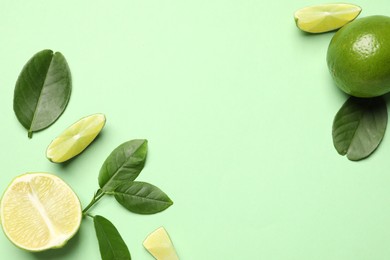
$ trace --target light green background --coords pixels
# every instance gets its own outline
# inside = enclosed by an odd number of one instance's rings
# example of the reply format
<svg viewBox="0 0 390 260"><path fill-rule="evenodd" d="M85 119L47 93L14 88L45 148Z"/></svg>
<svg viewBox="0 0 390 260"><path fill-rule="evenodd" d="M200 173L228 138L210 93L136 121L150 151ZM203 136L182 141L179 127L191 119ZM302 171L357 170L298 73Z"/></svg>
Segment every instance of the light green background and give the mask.
<svg viewBox="0 0 390 260"><path fill-rule="evenodd" d="M361 162L351 162L336 153L332 143L331 132L333 117L347 97L334 86L328 72L325 59L327 47L333 33L312 36L302 33L295 27L293 16L295 10L322 1L198 0L141 0L95 1L3 0L0 5L0 108L2 121L0 130L1 164L0 187L1 193L16 175L32 171L54 172L72 186L85 207L98 187L97 176L103 161L116 146L130 139L145 138L149 140L149 155L147 164L139 179L157 185L171 197L175 204L164 212L149 217L130 213L120 207L113 198L105 197L90 211L110 219L120 231L135 260L153 259L141 246L146 235L162 225L168 230L182 260L250 259L269 260L390 260L390 173L389 169L390 139L386 135L376 154ZM67 59L73 75L73 93L65 113L54 125L28 139L27 134L15 117L12 107L14 85L22 67L33 54L45 48L61 51ZM46 147L55 136L79 118L97 112L106 113L107 123L102 134L82 155L65 165L51 164L45 157ZM98 246L91 219L85 219L78 234L65 248L37 254L25 252L15 247L0 233L0 258L15 259L99 259ZM390 15L389 0L355 0L363 9L361 17L376 14Z"/></svg>

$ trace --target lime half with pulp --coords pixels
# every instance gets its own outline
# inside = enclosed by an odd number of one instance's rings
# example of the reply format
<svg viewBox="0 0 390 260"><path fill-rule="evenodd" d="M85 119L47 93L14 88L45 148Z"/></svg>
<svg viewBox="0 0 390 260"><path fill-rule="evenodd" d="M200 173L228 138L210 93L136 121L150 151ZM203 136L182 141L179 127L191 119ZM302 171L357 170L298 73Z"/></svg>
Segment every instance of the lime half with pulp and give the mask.
<svg viewBox="0 0 390 260"><path fill-rule="evenodd" d="M6 190L2 198L0 206L0 214L2 227L9 240L17 246L28 251L41 251L52 248L58 248L63 246L78 231L82 218L82 214L80 202L77 196L69 186L61 179L53 174L45 173L28 173L17 177L13 180Z"/></svg>

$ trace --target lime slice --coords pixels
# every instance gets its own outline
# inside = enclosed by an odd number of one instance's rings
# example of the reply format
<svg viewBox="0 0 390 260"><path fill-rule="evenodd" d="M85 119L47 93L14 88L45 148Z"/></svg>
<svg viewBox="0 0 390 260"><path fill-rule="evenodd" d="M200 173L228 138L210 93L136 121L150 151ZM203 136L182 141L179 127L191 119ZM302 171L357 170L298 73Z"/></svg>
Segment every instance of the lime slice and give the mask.
<svg viewBox="0 0 390 260"><path fill-rule="evenodd" d="M77 196L67 184L62 180L54 175L47 173L27 173L14 179L6 190L2 198L0 208L0 212L1 221L4 232L10 241L20 248L30 251L42 251L51 248L56 248L61 247L78 231L81 221L82 215L80 202Z"/></svg>
<svg viewBox="0 0 390 260"><path fill-rule="evenodd" d="M143 246L158 260L179 260L174 247L167 232L166 231L163 227L161 227L149 234L143 243Z"/></svg>
<svg viewBox="0 0 390 260"><path fill-rule="evenodd" d="M323 5L318 5L306 7L299 10L294 13L294 16L297 27L303 31L311 33L320 33L335 30L340 28L349 22L355 19L360 13L362 9L358 6L350 4L321 4Z"/></svg>
<svg viewBox="0 0 390 260"><path fill-rule="evenodd" d="M51 161L57 163L61 163L66 161L81 153L96 137L100 132L104 126L106 120L103 114L98 113L83 118L78 121L69 127L56 138L51 142L47 149L46 154L47 158Z"/></svg>

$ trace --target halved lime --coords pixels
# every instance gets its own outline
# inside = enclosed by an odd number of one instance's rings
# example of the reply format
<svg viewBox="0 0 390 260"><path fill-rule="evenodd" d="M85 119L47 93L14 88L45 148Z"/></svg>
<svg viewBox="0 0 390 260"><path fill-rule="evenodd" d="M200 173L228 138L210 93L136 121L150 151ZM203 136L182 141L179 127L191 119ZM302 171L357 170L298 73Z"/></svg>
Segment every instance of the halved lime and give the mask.
<svg viewBox="0 0 390 260"><path fill-rule="evenodd" d="M41 251L52 248L62 247L78 231L82 218L82 214L80 202L77 196L67 184L57 176L47 173L28 173L17 177L13 180L6 190L2 198L0 208L0 214L2 226L6 235L12 243L21 248L30 251Z"/></svg>
<svg viewBox="0 0 390 260"><path fill-rule="evenodd" d="M174 247L169 236L164 227L161 227L149 234L143 243L144 247L158 260L179 260Z"/></svg>
<svg viewBox="0 0 390 260"><path fill-rule="evenodd" d="M337 3L338 4L325 4L306 7L299 10L294 13L294 17L297 27L303 31L310 33L321 33L331 31L338 29L355 19L360 13L362 9L357 5Z"/></svg>
<svg viewBox="0 0 390 260"><path fill-rule="evenodd" d="M105 115L98 113L83 118L78 121L69 127L56 138L51 142L47 149L46 154L47 158L51 161L57 163L65 162L66 161L81 153L97 136L101 131L105 124L106 120Z"/></svg>

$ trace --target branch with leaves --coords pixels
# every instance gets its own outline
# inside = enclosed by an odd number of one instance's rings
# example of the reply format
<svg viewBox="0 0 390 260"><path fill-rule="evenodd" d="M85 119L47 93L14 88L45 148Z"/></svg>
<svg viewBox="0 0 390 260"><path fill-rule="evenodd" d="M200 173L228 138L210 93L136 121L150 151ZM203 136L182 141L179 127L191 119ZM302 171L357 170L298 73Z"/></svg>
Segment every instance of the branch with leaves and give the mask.
<svg viewBox="0 0 390 260"><path fill-rule="evenodd" d="M146 182L134 181L138 176L144 167L146 161L148 145L147 140L140 139L125 142L112 151L103 164L98 177L99 188L88 205L83 210L83 215L93 219L102 259L104 260L123 259L131 259L130 253L120 234L113 224L107 219L99 215L94 215L90 213L91 208L101 199L106 195L110 195L114 196L117 202L131 212L139 214L154 214L163 211L173 204L172 200L161 190L157 187Z"/></svg>

